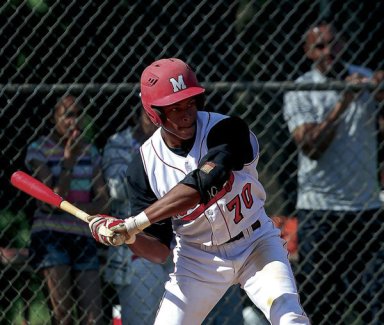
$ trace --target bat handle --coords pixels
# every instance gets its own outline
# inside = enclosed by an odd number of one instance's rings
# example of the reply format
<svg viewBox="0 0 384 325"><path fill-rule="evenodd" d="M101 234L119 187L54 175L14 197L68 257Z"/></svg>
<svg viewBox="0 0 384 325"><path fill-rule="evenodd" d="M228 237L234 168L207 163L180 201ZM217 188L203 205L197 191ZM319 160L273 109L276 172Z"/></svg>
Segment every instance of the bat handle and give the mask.
<svg viewBox="0 0 384 325"><path fill-rule="evenodd" d="M60 204L60 209L61 209L67 212L84 221L88 223L89 222L87 217L91 216L90 215L73 205L69 202L65 200L63 200Z"/></svg>

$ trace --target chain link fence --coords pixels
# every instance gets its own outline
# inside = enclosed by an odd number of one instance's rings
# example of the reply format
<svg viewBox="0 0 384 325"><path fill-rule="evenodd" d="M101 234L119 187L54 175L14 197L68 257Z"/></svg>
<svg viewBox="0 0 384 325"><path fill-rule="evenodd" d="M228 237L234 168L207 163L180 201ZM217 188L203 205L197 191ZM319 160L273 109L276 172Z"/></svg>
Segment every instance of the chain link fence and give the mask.
<svg viewBox="0 0 384 325"><path fill-rule="evenodd" d="M383 23L384 1L342 1L318 0L281 1L259 0L184 1L32 0L7 0L0 3L0 122L1 164L0 175L3 185L0 191L0 233L1 261L0 324L51 324L45 281L29 265L28 249L30 237L29 233L36 201L11 187L8 179L15 170L27 170L24 161L28 144L51 129L50 113L59 97L68 93L74 94L84 104L85 128L86 136L102 151L109 136L134 124L134 116L140 108L138 81L145 66L160 57L178 57L188 62L197 73L199 80L207 89L207 110L238 115L245 119L258 137L261 147L261 156L259 166L260 178L268 193L267 212L285 222L284 235L288 238L294 269L298 270L296 229L297 158L298 152L283 117L283 96L286 91L300 88L292 82L311 67L304 55L302 37L309 26L324 20L331 21L346 41L344 57L348 60L371 69L384 68ZM112 306L119 304L114 287L103 281L104 324L112 324ZM324 85L312 84L305 85L306 90L321 89L342 90L346 84L336 81ZM357 315L351 313L340 319L339 324L363 324ZM374 288L383 272L382 264L374 272L375 278L367 279L366 286ZM241 311L251 305L247 297L242 295L236 306L230 307ZM364 301L360 291L350 293L359 304L370 306L370 301ZM100 246L100 257L104 262L99 275L103 279L106 250ZM340 293L340 298L330 304L330 309L337 309L345 297ZM308 275L306 279L315 293L318 283ZM208 322L223 311L218 308L210 317ZM383 295L383 286L377 288L377 295ZM266 323L256 311L260 325ZM323 324L331 324L325 314ZM383 238L377 238L383 251ZM327 299L328 292L322 292L323 298ZM381 144L378 149L381 160Z"/></svg>

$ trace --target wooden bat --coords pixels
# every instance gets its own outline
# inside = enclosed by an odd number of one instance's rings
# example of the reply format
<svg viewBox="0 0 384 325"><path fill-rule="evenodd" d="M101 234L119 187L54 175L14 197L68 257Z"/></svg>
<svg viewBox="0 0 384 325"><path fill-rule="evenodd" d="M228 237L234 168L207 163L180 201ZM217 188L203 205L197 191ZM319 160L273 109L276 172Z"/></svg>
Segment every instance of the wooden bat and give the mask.
<svg viewBox="0 0 384 325"><path fill-rule="evenodd" d="M84 221L88 223L89 214L78 208L62 198L61 196L56 193L50 188L35 178L22 171L17 171L12 174L11 179L11 184L15 187L33 197L39 200L59 208Z"/></svg>

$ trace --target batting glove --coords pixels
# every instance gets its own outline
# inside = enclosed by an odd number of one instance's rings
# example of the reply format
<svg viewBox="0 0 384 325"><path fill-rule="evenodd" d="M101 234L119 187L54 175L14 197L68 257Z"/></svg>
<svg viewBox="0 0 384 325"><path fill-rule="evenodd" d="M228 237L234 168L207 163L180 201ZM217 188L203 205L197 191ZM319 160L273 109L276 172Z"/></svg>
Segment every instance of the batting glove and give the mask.
<svg viewBox="0 0 384 325"><path fill-rule="evenodd" d="M124 220L109 216L105 215L90 216L89 228L91 232L94 239L99 242L105 245L110 246L117 246L125 244L123 243L132 244L135 240L135 236L130 236L126 235L126 229Z"/></svg>

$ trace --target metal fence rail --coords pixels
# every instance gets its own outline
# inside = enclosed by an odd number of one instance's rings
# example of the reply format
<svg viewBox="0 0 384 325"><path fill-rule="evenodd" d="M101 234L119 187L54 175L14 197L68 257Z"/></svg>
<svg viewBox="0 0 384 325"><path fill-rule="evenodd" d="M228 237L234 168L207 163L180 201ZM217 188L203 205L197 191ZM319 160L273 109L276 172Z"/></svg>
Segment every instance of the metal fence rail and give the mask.
<svg viewBox="0 0 384 325"><path fill-rule="evenodd" d="M10 176L16 169L27 170L24 162L27 145L51 129L50 114L58 98L64 94L73 93L83 104L86 123L84 131L88 139L98 147L101 154L109 136L129 126L134 126L136 112L141 108L138 82L143 68L153 60L163 57L181 57L196 70L199 80L207 90L207 110L242 116L257 135L261 148L259 170L261 180L268 194L266 208L269 215L292 218L296 216L297 170L297 150L283 117L283 96L289 90L369 90L373 97L384 85L348 85L341 79L322 84L309 83L297 85L294 80L311 67L303 52L303 35L309 26L324 20L331 21L345 41L343 56L346 61L372 69L384 68L383 18L384 2L379 0L367 1L348 0L339 2L326 0L273 1L269 0L174 1L42 0L7 0L0 3L0 159L2 186L0 190L0 284L3 289L0 293L0 323L19 324L28 320L33 324L51 324L44 279L30 267L28 253L32 216L36 205L35 201L11 187L9 183ZM118 303L115 289L103 280L104 323L112 323L112 306ZM343 293L329 308L337 308L346 295L352 295L358 303L370 305L360 292ZM374 273L376 278L366 280L367 287L375 288L383 272L382 265ZM339 324L363 324L357 315L350 313ZM248 298L243 294L234 308L240 312L250 305ZM106 249L100 246L100 255L104 263L99 276L104 279ZM382 164L383 143L380 143L378 166ZM316 291L317 282L308 275L307 279ZM290 240L291 254L296 246L295 239ZM296 255L292 254L294 269L298 267ZM264 324L263 317L256 311L259 323ZM382 286L376 294L384 295ZM329 324L325 315L323 324ZM383 246L383 239L376 239ZM220 308L213 313L221 314ZM326 300L328 293L322 292ZM292 236L291 230L285 236Z"/></svg>

